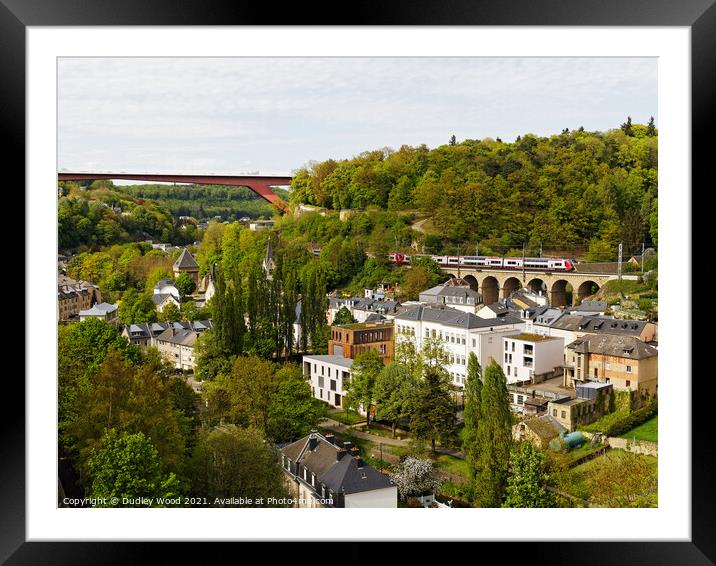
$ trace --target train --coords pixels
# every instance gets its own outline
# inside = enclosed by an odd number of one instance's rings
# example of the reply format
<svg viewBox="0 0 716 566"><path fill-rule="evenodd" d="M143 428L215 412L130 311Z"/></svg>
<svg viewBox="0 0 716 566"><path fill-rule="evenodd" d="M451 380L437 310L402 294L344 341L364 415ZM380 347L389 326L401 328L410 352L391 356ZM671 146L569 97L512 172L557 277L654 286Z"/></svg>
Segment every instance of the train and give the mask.
<svg viewBox="0 0 716 566"><path fill-rule="evenodd" d="M393 263L404 265L410 265L412 257L429 257L442 267L458 266L495 268L504 269L538 269L548 271L571 271L575 269L575 260L567 258L520 258L488 256L456 256L423 254L409 255L397 253L390 253L389 260Z"/></svg>

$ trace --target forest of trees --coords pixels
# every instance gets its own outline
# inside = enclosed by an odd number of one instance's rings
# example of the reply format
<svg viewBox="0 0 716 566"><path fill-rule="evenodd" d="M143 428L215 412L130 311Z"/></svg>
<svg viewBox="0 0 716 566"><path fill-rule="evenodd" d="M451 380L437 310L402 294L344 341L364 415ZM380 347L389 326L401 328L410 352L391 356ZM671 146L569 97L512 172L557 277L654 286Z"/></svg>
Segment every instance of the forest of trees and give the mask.
<svg viewBox="0 0 716 566"><path fill-rule="evenodd" d="M388 148L365 152L351 159L324 161L298 171L292 181L291 203L309 203L333 209L364 208L373 205L389 211L413 211L431 218L434 232L440 238L428 237L427 243L438 251L441 244L449 243L473 250L478 243L484 250L518 248L526 244L529 253L536 253L540 245L585 246L591 261L610 261L615 259L617 245L621 240L629 250L639 250L642 244L657 246L657 219L658 133L653 125L632 124L630 118L622 127L604 132L565 129L561 134L544 137L527 134L510 143L489 138L451 143L435 148L402 146L397 152Z"/></svg>
<svg viewBox="0 0 716 566"><path fill-rule="evenodd" d="M146 239L178 245L192 243L200 235L195 225L179 226L167 208L155 202L132 198L118 191L118 187L114 187L111 181L95 181L89 187L81 188L79 184L74 182L60 182L58 188L58 250L63 252L96 251L102 247L122 243L142 241Z"/></svg>
<svg viewBox="0 0 716 566"><path fill-rule="evenodd" d="M262 216L271 217L275 211L271 205L246 187L230 186L198 185L164 185L139 184L118 187L114 188L119 192L130 196L135 199L150 199L158 202L176 216L190 216L200 221L220 215L224 220L235 220L247 216L253 218ZM288 201L288 191L278 188L273 188L274 192L284 199Z"/></svg>

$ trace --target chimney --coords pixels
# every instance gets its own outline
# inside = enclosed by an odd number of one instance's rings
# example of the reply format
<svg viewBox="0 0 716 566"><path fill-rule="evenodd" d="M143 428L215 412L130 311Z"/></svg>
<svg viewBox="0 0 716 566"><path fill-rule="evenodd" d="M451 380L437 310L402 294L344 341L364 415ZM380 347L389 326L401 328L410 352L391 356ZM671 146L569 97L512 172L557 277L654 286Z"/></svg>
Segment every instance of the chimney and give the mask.
<svg viewBox="0 0 716 566"><path fill-rule="evenodd" d="M335 444L335 437L333 433L326 433L325 432L324 437L329 443L334 444Z"/></svg>
<svg viewBox="0 0 716 566"><path fill-rule="evenodd" d="M317 446L318 444L318 438L316 433L312 432L309 437L308 446L309 451L313 451Z"/></svg>
<svg viewBox="0 0 716 566"><path fill-rule="evenodd" d="M347 452L345 448L339 448L336 453L336 461L340 461Z"/></svg>
<svg viewBox="0 0 716 566"><path fill-rule="evenodd" d="M364 466L364 462L362 458L360 456L356 456L355 455L354 460L356 464L356 467L360 469L361 468Z"/></svg>

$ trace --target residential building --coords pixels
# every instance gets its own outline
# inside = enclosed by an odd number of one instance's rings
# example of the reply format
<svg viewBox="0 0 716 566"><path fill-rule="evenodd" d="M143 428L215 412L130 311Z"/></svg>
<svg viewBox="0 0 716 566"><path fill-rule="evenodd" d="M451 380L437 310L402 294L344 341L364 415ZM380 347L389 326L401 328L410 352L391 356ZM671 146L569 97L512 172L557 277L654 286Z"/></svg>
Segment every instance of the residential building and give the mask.
<svg viewBox="0 0 716 566"><path fill-rule="evenodd" d="M545 336L535 334L523 333L502 338L503 346L502 366L508 383L537 383L553 377L557 368L561 368L563 362L564 342L562 338Z"/></svg>
<svg viewBox="0 0 716 566"><path fill-rule="evenodd" d="M658 324L649 321L623 320L610 317L578 314L574 315L565 313L560 316L546 317L548 311L545 311L545 316L536 315L532 321L531 328L534 333L552 336L562 336L567 344L587 334L608 335L635 337L644 342L649 343L658 341Z"/></svg>
<svg viewBox="0 0 716 566"><path fill-rule="evenodd" d="M369 350L376 350L385 364L390 363L394 356L394 322L387 320L381 320L374 322L368 322L331 327L331 334L328 345L328 354L342 356L353 359L360 353Z"/></svg>
<svg viewBox="0 0 716 566"><path fill-rule="evenodd" d="M177 369L184 371L194 371L196 366L196 359L194 353L194 348L196 341L201 332L191 329L177 329L173 324L155 338L155 344L163 358Z"/></svg>
<svg viewBox="0 0 716 566"><path fill-rule="evenodd" d="M585 335L566 346L564 353L564 386L571 387L590 381L613 384L615 390L627 390L638 391L641 397L658 395L658 350L634 336L602 335Z"/></svg>
<svg viewBox="0 0 716 566"><path fill-rule="evenodd" d="M609 412L612 384L606 383L586 383L576 386L577 397L558 399L549 403L548 408L548 414L563 426L570 432L574 431L581 425L588 424L597 420Z"/></svg>
<svg viewBox="0 0 716 566"><path fill-rule="evenodd" d="M534 416L546 413L549 402L576 396L573 389L565 388L562 384L562 378L559 377L536 384L508 384L507 388L510 399L510 407L513 412L523 414L526 416Z"/></svg>
<svg viewBox="0 0 716 566"><path fill-rule="evenodd" d="M389 300L380 300L363 297L329 297L329 306L327 314L327 321L330 326L336 314L342 307L346 307L357 322L366 322L369 317L374 314L378 314L390 319L394 317L400 305L397 301Z"/></svg>
<svg viewBox="0 0 716 566"><path fill-rule="evenodd" d="M96 318L115 325L118 321L118 307L116 304L102 303L98 303L89 309L81 310L79 313L80 322L90 318Z"/></svg>
<svg viewBox="0 0 716 566"><path fill-rule="evenodd" d="M501 363L503 351L502 337L519 334L523 331L524 323L517 318L509 317L502 319L483 319L474 314L450 308L437 308L421 305L417 305L403 310L395 315L395 333L396 347L400 340L408 340L412 342L417 351L421 351L426 339L438 339L448 355L449 362L446 368L450 375L453 384L463 388L467 370L467 361L470 353L474 352L481 367L485 368L493 359Z"/></svg>
<svg viewBox="0 0 716 566"><path fill-rule="evenodd" d="M475 313L482 303L482 296L478 293L470 288L469 283L461 279L451 279L444 284L436 286L420 293L419 296L419 302L433 306L447 306L465 312Z"/></svg>
<svg viewBox="0 0 716 566"><path fill-rule="evenodd" d="M120 333L129 341L134 344L143 348L151 346L157 346L156 338L169 328L173 327L177 330L193 330L198 333L200 333L212 327L212 320L204 320L202 321L157 322L151 323L146 323L130 324L123 327Z"/></svg>
<svg viewBox="0 0 716 566"><path fill-rule="evenodd" d="M338 408L342 407L344 398L346 394L346 387L350 382L352 359L337 355L306 355L302 357L303 365L303 375L310 383L313 396L326 402L330 405Z"/></svg>
<svg viewBox="0 0 716 566"><path fill-rule="evenodd" d="M173 270L175 278L183 273L187 273L194 281L198 287L199 281L199 267L194 258L187 248L184 248L178 258L173 265Z"/></svg>
<svg viewBox="0 0 716 566"><path fill-rule="evenodd" d="M348 442L337 445L332 434L323 435L313 430L309 435L281 448L281 465L286 477L290 492L294 501L294 507L327 508L396 508L398 500L397 486L390 478L364 462L357 449Z"/></svg>
<svg viewBox="0 0 716 566"><path fill-rule="evenodd" d="M152 301L154 304L157 311L161 312L171 303L175 304L179 309L181 306L180 300L172 294L156 293L152 295Z"/></svg>
<svg viewBox="0 0 716 566"><path fill-rule="evenodd" d="M80 311L90 309L95 302L101 302L101 294L97 286L87 281L80 280L76 280L63 274L58 274L58 298L57 311L58 321L66 321L77 319Z"/></svg>

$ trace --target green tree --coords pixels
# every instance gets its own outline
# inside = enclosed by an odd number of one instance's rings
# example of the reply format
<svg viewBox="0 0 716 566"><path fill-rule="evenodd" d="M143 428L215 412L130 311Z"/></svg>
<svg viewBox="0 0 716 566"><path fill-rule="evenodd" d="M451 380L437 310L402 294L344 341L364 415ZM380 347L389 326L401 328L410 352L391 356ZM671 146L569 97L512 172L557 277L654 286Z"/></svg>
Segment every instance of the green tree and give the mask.
<svg viewBox="0 0 716 566"><path fill-rule="evenodd" d="M159 313L159 317L162 322L178 322L181 318L181 312L179 308L174 302L168 302L164 307L162 311Z"/></svg>
<svg viewBox="0 0 716 566"><path fill-rule="evenodd" d="M141 432L150 439L159 452L164 472L173 471L181 477L183 473L185 446L187 439L183 437L172 402L168 384L162 374L156 357L141 365L135 366L126 363L118 352L113 351L108 353L97 372L79 392L76 401L79 408L75 417L68 427L68 431L75 439L79 454L78 467L84 484L89 487L93 479L87 464L89 456L100 444L105 430L113 428L131 434Z"/></svg>
<svg viewBox="0 0 716 566"><path fill-rule="evenodd" d="M438 439L445 443L450 441L454 436L456 428L456 406L452 393L452 388L447 371L440 365L425 365L423 378L420 382L415 394L411 422L411 430L417 438L431 441L433 455L436 453L436 443Z"/></svg>
<svg viewBox="0 0 716 566"><path fill-rule="evenodd" d="M182 273L175 279L174 283L181 295L182 299L192 294L196 289L196 284L190 275L186 273Z"/></svg>
<svg viewBox="0 0 716 566"><path fill-rule="evenodd" d="M360 353L355 357L351 368L351 378L349 384L343 383L346 390L345 403L345 407L351 409L358 411L362 408L367 413L366 420L366 428L370 429L370 414L371 406L374 400L374 390L377 378L383 368L383 363L381 358L377 351L371 349Z"/></svg>
<svg viewBox="0 0 716 566"><path fill-rule="evenodd" d="M338 311L334 317L333 321L333 325L342 325L353 324L357 322L348 309L344 305Z"/></svg>
<svg viewBox="0 0 716 566"><path fill-rule="evenodd" d="M219 417L217 422L224 420L242 426L251 425L265 432L268 427L268 416L272 398L278 388L281 378L274 370L273 364L256 356L238 356L235 361L231 373L227 375L219 374L213 381L206 384L202 392L205 400L210 406L224 399L229 398L229 405L223 413L213 415L215 419Z"/></svg>
<svg viewBox="0 0 716 566"><path fill-rule="evenodd" d="M529 442L520 442L512 451L510 462L510 468L506 490L506 496L503 507L520 508L546 508L555 506L554 496L546 488L549 482L549 476L547 472L544 454Z"/></svg>
<svg viewBox="0 0 716 566"><path fill-rule="evenodd" d="M400 419L409 418L412 413L415 393L419 382L408 366L392 363L381 369L376 379L374 390L374 397L376 405L376 419L391 421L392 427L392 436L395 437L396 425Z"/></svg>
<svg viewBox="0 0 716 566"><path fill-rule="evenodd" d="M500 507L503 501L508 476L510 451L512 442L510 408L505 376L497 361L492 360L485 370L483 385L481 392L481 418L478 425L476 444L477 461L475 467L475 490L478 506L483 507Z"/></svg>
<svg viewBox="0 0 716 566"><path fill-rule="evenodd" d="M477 452L478 446L477 442L478 434L478 428L481 420L482 402L481 398L482 384L482 370L474 352L469 353L467 367L467 373L465 383L465 396L463 416L464 421L463 440L463 447L472 479L474 480L478 453Z"/></svg>
<svg viewBox="0 0 716 566"><path fill-rule="evenodd" d="M276 448L271 444L266 442L260 431L254 428L243 429L232 425L227 425L205 432L201 435L194 452L192 460L192 494L196 497L206 497L212 506L223 507L256 506L256 499L263 498L263 507L285 506L270 503L269 498L282 498L288 495ZM250 498L253 502L242 505L238 502L239 498Z"/></svg>
<svg viewBox="0 0 716 566"><path fill-rule="evenodd" d="M158 452L149 439L141 432L135 434L121 433L113 428L106 431L99 446L92 450L88 462L88 468L93 479L90 490L90 497L106 500L96 507L164 507L168 505L160 500L179 497L181 493L180 482L174 473L163 473ZM138 499L149 498L148 504L141 501L125 503L125 499Z"/></svg>
<svg viewBox="0 0 716 566"><path fill-rule="evenodd" d="M201 333L197 339L195 345L196 369L195 373L198 380L213 380L220 374L229 375L236 357L223 349L217 337L214 329L212 328Z"/></svg>
<svg viewBox="0 0 716 566"><path fill-rule="evenodd" d="M326 405L313 397L310 386L304 379L299 368L294 365L282 367L277 373L280 381L276 392L272 395L268 412L267 435L275 442L287 442L296 440L306 435L317 426L318 422L326 413Z"/></svg>
<svg viewBox="0 0 716 566"><path fill-rule="evenodd" d="M595 459L586 476L587 485L590 493L590 503L595 506L615 508L658 507L658 483L656 466L651 464L648 457L624 450L615 450L603 457Z"/></svg>

